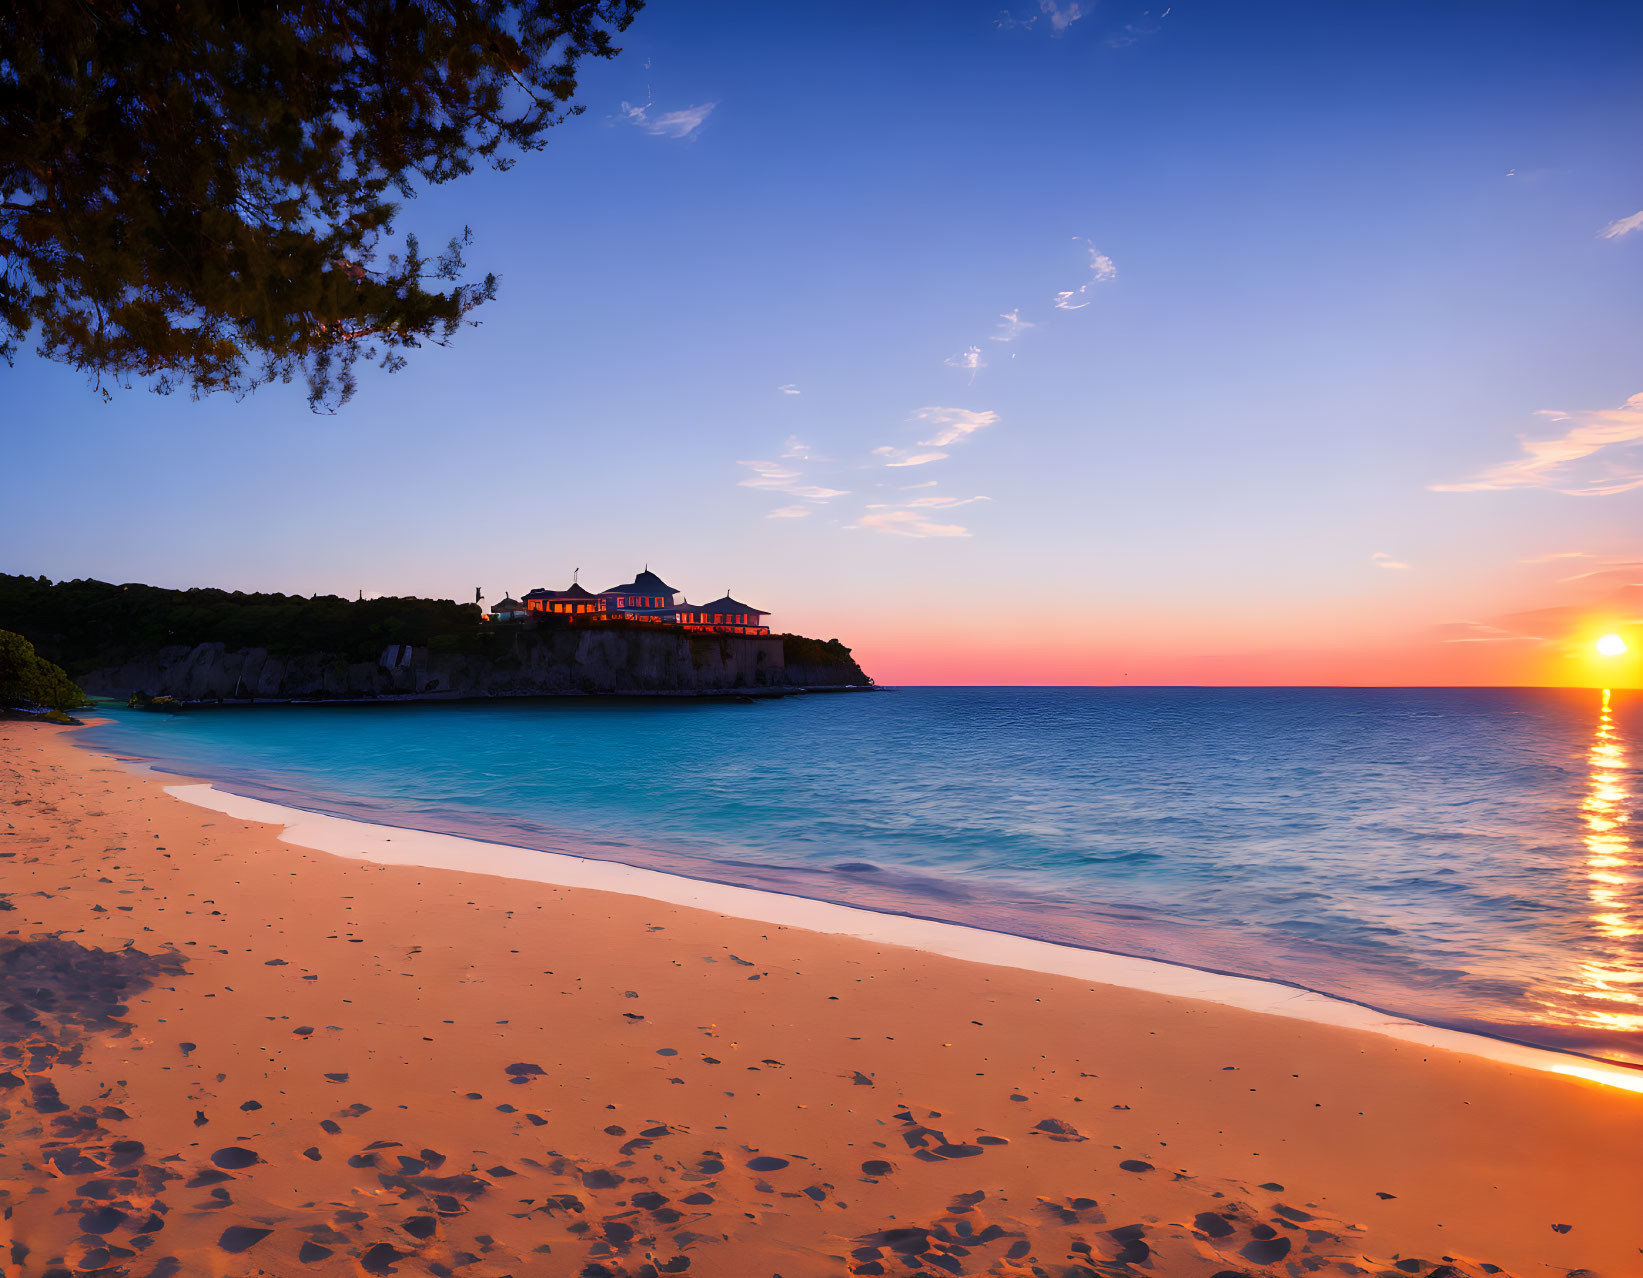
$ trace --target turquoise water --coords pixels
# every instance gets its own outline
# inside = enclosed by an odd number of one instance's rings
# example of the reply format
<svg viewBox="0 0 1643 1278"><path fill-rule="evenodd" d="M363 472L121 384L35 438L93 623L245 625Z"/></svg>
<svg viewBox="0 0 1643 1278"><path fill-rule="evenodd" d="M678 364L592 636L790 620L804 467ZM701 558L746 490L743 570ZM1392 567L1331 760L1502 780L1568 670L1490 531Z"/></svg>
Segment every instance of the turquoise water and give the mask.
<svg viewBox="0 0 1643 1278"><path fill-rule="evenodd" d="M597 857L1288 982L1439 1024L1643 1063L1643 856L1627 825L1642 787L1643 694L1537 690L910 689L756 702L586 699L198 710L173 716L119 712L87 742L219 783L223 788L315 810Z"/></svg>

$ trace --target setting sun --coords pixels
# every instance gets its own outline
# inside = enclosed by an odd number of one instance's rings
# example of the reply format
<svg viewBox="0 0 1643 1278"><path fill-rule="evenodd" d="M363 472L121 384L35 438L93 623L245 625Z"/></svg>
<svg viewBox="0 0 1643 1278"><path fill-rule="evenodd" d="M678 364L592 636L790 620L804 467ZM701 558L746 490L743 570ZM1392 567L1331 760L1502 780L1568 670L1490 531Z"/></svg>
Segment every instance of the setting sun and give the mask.
<svg viewBox="0 0 1643 1278"><path fill-rule="evenodd" d="M1628 650L1628 646L1620 635L1611 633L1603 636L1597 640L1596 645L1597 651L1604 656L1617 656L1624 655Z"/></svg>

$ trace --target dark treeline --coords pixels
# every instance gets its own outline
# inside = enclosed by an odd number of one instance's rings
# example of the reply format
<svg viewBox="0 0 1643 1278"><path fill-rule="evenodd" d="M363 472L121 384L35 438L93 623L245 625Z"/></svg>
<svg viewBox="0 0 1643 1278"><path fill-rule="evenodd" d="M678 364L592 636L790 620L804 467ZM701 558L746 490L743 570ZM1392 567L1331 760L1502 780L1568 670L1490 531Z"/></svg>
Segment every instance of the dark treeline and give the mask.
<svg viewBox="0 0 1643 1278"><path fill-rule="evenodd" d="M168 646L220 642L231 648L260 647L282 655L316 652L334 653L353 661L374 658L391 642L457 649L481 641L481 613L476 605L411 597L387 597L354 602L334 595L308 597L199 588L178 591L139 584L114 584L88 579L52 583L49 579L0 574L0 629L15 631L32 642L40 655L77 675Z"/></svg>
<svg viewBox="0 0 1643 1278"><path fill-rule="evenodd" d="M324 653L352 661L375 660L388 644L412 644L440 651L502 656L517 628L487 626L477 605L414 597L386 597L357 601L331 595L309 597L200 588L173 590L134 583L113 584L91 579L53 582L46 578L0 574L0 628L25 637L41 656L76 677L170 647L222 642L229 650L260 647L280 656ZM826 641L779 634L787 661L819 668L854 667L851 651L836 639ZM655 630L655 625L611 620L606 627ZM563 619L543 618L538 624L566 624Z"/></svg>

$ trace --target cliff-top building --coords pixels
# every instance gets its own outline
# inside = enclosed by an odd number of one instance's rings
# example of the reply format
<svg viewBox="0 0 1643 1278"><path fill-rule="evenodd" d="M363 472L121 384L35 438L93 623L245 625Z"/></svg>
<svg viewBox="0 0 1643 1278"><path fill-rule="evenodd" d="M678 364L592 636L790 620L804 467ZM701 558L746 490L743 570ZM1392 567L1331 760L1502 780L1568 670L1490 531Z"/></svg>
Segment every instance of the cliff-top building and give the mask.
<svg viewBox="0 0 1643 1278"><path fill-rule="evenodd" d="M649 571L648 566L630 582L614 586L599 593L607 610L634 616L665 613L684 600L683 593L666 584L660 577Z"/></svg>
<svg viewBox="0 0 1643 1278"><path fill-rule="evenodd" d="M566 591L541 588L526 593L522 605L507 599L492 612L493 620L508 620L520 615L528 617L556 616L584 620L614 619L675 625L692 632L755 635L769 635L769 629L763 620L769 614L726 596L709 603L697 605L687 602L683 592L669 585L646 567L634 579L594 594L574 582ZM510 603L523 610L520 614L503 615L503 608Z"/></svg>
<svg viewBox="0 0 1643 1278"><path fill-rule="evenodd" d="M707 632L767 635L770 629L761 620L769 614L736 601L727 594L719 599L703 605L681 604L675 609L677 621L687 629Z"/></svg>
<svg viewBox="0 0 1643 1278"><path fill-rule="evenodd" d="M539 588L526 594L524 601L528 613L579 616L603 613L606 607L603 597L595 595L573 581L571 588L558 591Z"/></svg>

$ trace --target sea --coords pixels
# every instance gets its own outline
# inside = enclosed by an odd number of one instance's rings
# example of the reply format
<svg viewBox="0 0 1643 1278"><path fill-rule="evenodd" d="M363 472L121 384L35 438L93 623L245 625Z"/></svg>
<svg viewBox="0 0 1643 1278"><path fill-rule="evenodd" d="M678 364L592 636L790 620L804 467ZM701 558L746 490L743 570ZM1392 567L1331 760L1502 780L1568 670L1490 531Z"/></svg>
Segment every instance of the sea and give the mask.
<svg viewBox="0 0 1643 1278"><path fill-rule="evenodd" d="M1280 982L1424 1022L1632 1064L1643 1064L1643 836L1632 820L1643 799L1643 692L1533 689L998 688L916 688L758 700L577 698L192 709L174 714L122 711L84 734L86 744L252 797L334 815L576 855Z"/></svg>

